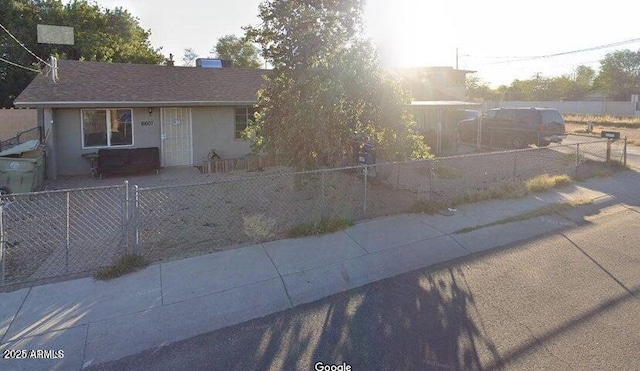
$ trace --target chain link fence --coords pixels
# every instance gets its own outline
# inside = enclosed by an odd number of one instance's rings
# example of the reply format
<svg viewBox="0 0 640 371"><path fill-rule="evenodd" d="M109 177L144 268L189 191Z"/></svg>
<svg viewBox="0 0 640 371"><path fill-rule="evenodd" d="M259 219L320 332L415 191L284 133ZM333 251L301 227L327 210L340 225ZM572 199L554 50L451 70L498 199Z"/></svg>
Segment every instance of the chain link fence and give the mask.
<svg viewBox="0 0 640 371"><path fill-rule="evenodd" d="M396 162L294 173L284 173L256 176L254 171L211 182L144 188L125 185L3 196L0 213L0 257L2 270L0 285L27 282L97 270L130 253L140 254L152 261L171 259L224 249L234 245L262 242L286 237L291 229L304 223L317 223L323 219L339 219L358 220L408 212L418 202L453 202L469 192L487 189L505 182L529 179L542 174L566 174L579 179L602 174L606 162L616 165L625 161L625 141L598 140L576 144L438 158L406 162Z"/></svg>
<svg viewBox="0 0 640 371"><path fill-rule="evenodd" d="M130 225L128 221L128 184L117 186L6 195L2 196L0 204L0 256L1 260L0 285L40 281L57 277L92 271L110 264L118 258L126 254L131 242L128 238Z"/></svg>

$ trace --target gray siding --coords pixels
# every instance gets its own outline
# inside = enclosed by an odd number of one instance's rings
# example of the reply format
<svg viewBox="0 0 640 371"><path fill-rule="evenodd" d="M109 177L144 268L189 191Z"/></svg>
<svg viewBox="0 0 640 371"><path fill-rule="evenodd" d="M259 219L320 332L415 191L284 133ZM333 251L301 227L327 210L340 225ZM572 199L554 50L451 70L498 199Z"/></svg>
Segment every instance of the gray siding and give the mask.
<svg viewBox="0 0 640 371"><path fill-rule="evenodd" d="M193 151L194 166L200 164L207 156L211 149L215 149L218 154L223 158L237 158L242 157L250 153L250 144L248 141L235 139L235 111L233 107L197 107L192 109Z"/></svg>
<svg viewBox="0 0 640 371"><path fill-rule="evenodd" d="M82 146L80 109L56 109L54 112L54 121L55 139L57 150L57 170L58 175L76 175L89 174L90 168L90 163L80 156L84 153L96 152L99 148L91 148L83 149ZM150 115L147 108L134 108L132 120L133 128L133 146L122 147L126 148L160 147L160 109L154 109ZM142 121L153 121L153 125L142 126Z"/></svg>
<svg viewBox="0 0 640 371"><path fill-rule="evenodd" d="M250 145L248 141L235 139L235 110L231 107L193 107L192 113L193 153L194 165L198 165L205 159L212 148L224 158L235 158L242 157L250 153ZM98 148L82 149L81 124L81 116L80 109L54 109L54 133L53 137L57 150L57 174L63 176L89 174L91 163L80 156L84 153L96 152ZM160 107L155 107L150 115L147 108L133 108L133 145L122 148L161 147L161 132Z"/></svg>

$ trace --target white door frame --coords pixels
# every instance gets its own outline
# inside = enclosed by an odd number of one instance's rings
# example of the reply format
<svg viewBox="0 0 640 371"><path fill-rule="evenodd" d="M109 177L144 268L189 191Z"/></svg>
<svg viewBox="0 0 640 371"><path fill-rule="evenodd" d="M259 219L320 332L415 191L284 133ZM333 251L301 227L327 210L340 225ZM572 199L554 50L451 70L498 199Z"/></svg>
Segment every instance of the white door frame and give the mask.
<svg viewBox="0 0 640 371"><path fill-rule="evenodd" d="M193 165L193 130L192 109L189 107L162 107L160 111L161 138L161 166L189 166ZM165 143L166 139L165 126L165 110L181 110L188 113L187 116L189 128L189 139L188 143L189 149L189 158L188 163L174 164L167 165L165 157L166 151L166 147Z"/></svg>

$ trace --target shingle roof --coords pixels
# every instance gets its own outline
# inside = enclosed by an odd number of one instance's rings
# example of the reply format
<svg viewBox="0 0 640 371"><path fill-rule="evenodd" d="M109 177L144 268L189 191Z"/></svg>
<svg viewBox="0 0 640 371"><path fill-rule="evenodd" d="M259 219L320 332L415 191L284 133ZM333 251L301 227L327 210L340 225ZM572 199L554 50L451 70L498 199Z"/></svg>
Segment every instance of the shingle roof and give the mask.
<svg viewBox="0 0 640 371"><path fill-rule="evenodd" d="M268 70L238 68L215 69L191 67L172 67L156 65L113 63L60 60L58 64L58 81L54 83L51 78L40 73L15 100L14 105L25 107L65 107L135 105L146 106L175 104L184 105L210 105L241 104L256 101L256 94L263 82L263 76Z"/></svg>

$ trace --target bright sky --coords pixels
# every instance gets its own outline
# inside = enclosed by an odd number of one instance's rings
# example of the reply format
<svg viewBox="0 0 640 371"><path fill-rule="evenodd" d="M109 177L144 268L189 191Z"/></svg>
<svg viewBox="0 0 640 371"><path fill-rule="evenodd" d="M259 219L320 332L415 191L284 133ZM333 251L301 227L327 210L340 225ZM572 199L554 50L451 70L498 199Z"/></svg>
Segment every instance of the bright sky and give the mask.
<svg viewBox="0 0 640 371"><path fill-rule="evenodd" d="M367 0L365 11L365 20L368 33L378 46L381 62L386 66L456 66L456 47L459 51L459 68L477 71L477 76L492 86L510 83L514 78L527 79L539 73L543 76L555 76L570 73L581 63L598 69L600 60L606 53L621 49L640 50L640 33L636 12L628 0L612 0L597 3L591 2L538 0L534 2L487 0ZM139 18L141 26L152 31L151 42L154 47L162 47L165 54L173 53L176 61L180 65L184 47L191 47L201 56L207 56L219 38L227 34L242 35L241 26L260 23L257 17L259 0L235 0L231 1L211 0L96 0L100 5L110 8L122 6ZM514 62L523 57L542 56L590 48L634 39L638 41L594 51L568 54L563 56Z"/></svg>

